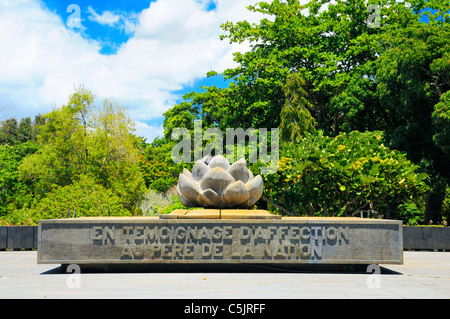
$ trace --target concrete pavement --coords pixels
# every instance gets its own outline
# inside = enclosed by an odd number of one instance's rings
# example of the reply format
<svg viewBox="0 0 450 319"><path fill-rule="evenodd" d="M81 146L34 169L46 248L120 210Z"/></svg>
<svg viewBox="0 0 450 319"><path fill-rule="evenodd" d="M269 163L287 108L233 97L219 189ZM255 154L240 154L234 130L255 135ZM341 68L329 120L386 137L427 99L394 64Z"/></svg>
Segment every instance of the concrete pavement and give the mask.
<svg viewBox="0 0 450 319"><path fill-rule="evenodd" d="M156 298L172 299L181 298L195 299L199 298L242 299L339 298L450 298L450 252L404 252L404 265L381 265L381 274L377 273L377 266L369 274L365 271L354 271L348 268L341 271L305 269L292 270L258 267L254 271L244 272L210 272L206 271L188 272L137 272L132 273L120 272L81 272L81 274L62 272L58 265L40 265L36 263L37 251L1 251L0 256L0 299L11 298Z"/></svg>

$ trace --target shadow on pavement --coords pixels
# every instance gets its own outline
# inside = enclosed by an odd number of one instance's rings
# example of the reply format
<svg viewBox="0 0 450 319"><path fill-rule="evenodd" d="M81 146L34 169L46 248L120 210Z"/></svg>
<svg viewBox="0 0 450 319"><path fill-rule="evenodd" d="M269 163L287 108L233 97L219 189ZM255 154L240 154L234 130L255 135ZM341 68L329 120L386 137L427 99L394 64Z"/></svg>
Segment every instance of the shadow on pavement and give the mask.
<svg viewBox="0 0 450 319"><path fill-rule="evenodd" d="M369 265L352 264L326 265L288 265L266 264L211 264L207 265L203 264L105 264L101 264L77 265L68 269L69 264L64 264L41 273L43 275L55 274L74 273L75 269L79 269L80 273L308 273L351 274L364 274L399 275L403 274L385 267L377 266L368 268Z"/></svg>

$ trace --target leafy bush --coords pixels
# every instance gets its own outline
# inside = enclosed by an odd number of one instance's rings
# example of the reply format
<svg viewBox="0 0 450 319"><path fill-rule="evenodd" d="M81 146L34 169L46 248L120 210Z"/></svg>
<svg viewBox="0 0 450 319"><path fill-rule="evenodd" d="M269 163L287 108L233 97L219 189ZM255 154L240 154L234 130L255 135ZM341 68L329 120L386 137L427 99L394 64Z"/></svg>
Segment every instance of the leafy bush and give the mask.
<svg viewBox="0 0 450 319"><path fill-rule="evenodd" d="M12 211L11 213L0 218L0 226L24 226L37 225L38 223L39 218L38 220L34 215L34 211L26 208L21 208L23 209L17 209Z"/></svg>
<svg viewBox="0 0 450 319"><path fill-rule="evenodd" d="M15 210L20 209L29 203L32 198L28 185L19 180L19 176L18 167L22 161L27 155L32 154L38 150L38 146L32 142L28 142L11 146L7 144L0 145L0 215L6 215Z"/></svg>
<svg viewBox="0 0 450 319"><path fill-rule="evenodd" d="M446 195L442 206L442 210L443 222L447 225L450 219L450 187L447 187L446 190Z"/></svg>
<svg viewBox="0 0 450 319"><path fill-rule="evenodd" d="M184 209L188 210L199 209L204 209L199 207L192 207L188 208L183 205L180 200L178 195L176 194L175 187L170 188L166 193L160 193L151 189L149 189L146 195L142 201L139 208L140 208L144 216L152 216L164 214L169 214L177 209Z"/></svg>
<svg viewBox="0 0 450 319"><path fill-rule="evenodd" d="M148 144L142 151L142 155L139 164L145 181L146 187L161 193L167 192L171 187L177 184L179 174L182 172L183 164L174 164L171 157L171 151L175 143L171 141L170 142L164 141L157 137L152 144Z"/></svg>
<svg viewBox="0 0 450 319"><path fill-rule="evenodd" d="M87 177L82 177L79 182L66 186L56 188L52 191L44 198L30 208L29 216L33 216L33 221L36 222L40 219L54 219L66 217L69 209L71 218L74 211L77 217L112 216L131 216L130 212L123 207L122 200L111 191L96 183L91 179Z"/></svg>
<svg viewBox="0 0 450 319"><path fill-rule="evenodd" d="M416 203L412 202L406 202L408 203L401 204L398 206L396 215L398 219L403 220L405 225L412 226L417 226L422 223L424 222L424 209L420 209Z"/></svg>
<svg viewBox="0 0 450 319"><path fill-rule="evenodd" d="M182 204L180 200L178 195L172 195L172 204L168 206L161 210L161 214L169 214L175 210L178 209L194 210L199 209L204 209L202 208L194 207L190 207L188 208L183 205Z"/></svg>
<svg viewBox="0 0 450 319"><path fill-rule="evenodd" d="M151 189L149 189L145 196L140 205L140 208L144 216L152 216L161 214L161 212L165 210L168 206L172 205L173 201L172 196L163 193L159 193Z"/></svg>
<svg viewBox="0 0 450 319"><path fill-rule="evenodd" d="M385 147L382 142L381 132L359 132L343 133L333 138L325 136L319 131L313 134L308 134L301 142L296 144L290 143L281 145L279 167L279 171L275 174L264 176L265 184L264 196L274 209L284 214L316 216L359 216L360 212L369 211L374 215L382 214L384 218L395 218L396 207L400 204L422 195L427 189L424 179L428 176L423 173L415 173L418 167L410 162L403 153Z"/></svg>

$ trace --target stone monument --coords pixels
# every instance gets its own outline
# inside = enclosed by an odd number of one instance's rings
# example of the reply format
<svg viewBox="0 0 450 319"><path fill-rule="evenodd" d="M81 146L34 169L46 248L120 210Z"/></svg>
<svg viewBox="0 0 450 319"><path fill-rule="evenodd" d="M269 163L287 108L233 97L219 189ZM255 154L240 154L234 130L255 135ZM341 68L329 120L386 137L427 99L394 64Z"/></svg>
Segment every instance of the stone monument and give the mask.
<svg viewBox="0 0 450 319"><path fill-rule="evenodd" d="M227 159L220 155L213 157L207 156L195 163L191 173L186 168L180 175L177 190L178 194L183 205L189 207L238 208L236 207L251 208L260 198L263 191L263 181L260 175L254 177L251 171L247 167L246 162L244 158L230 165Z"/></svg>
<svg viewBox="0 0 450 319"><path fill-rule="evenodd" d="M196 162L192 171L185 170L180 174L177 191L184 206L203 208L190 210L175 210L171 214L154 217L81 218L39 221L38 244L38 263L57 264L80 264L99 265L124 264L292 264L403 264L402 221L358 218L334 218L282 217L263 210L251 209L262 195L263 183L260 175L254 177L243 159L231 164L221 155L212 158L206 157Z"/></svg>

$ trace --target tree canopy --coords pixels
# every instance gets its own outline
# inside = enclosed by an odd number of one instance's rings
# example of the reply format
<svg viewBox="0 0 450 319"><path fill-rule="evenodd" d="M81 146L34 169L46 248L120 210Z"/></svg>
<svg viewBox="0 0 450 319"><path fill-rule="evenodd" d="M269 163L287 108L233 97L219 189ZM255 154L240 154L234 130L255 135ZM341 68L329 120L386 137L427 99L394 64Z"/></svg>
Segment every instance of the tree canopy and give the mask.
<svg viewBox="0 0 450 319"><path fill-rule="evenodd" d="M337 136L343 132L381 130L388 146L406 152L409 160L419 165L418 171L429 173L428 183L431 187L426 201L439 209L427 209L427 220L437 220L444 193L449 181L449 142L447 109L450 86L449 1L432 1L414 0L407 3L390 0L377 1L376 11L367 1L360 0L342 1L312 0L305 4L295 0L260 2L247 9L266 15L261 21L252 24L246 21L224 23L222 27L225 33L221 38L232 43L249 42L251 51L234 54L235 68L225 70L221 75L230 82L228 88L204 87L202 92L193 92L185 96L183 102L166 112L165 128L167 137L176 124L191 129L192 124L183 125L180 117L191 123L191 119L201 119L206 127L216 126L221 129L228 127L280 127L283 140L300 141L305 133L319 130L329 136ZM208 76L217 76L217 72L211 71ZM183 109L184 115L175 111ZM377 11L379 16L371 17Z"/></svg>

